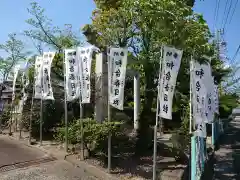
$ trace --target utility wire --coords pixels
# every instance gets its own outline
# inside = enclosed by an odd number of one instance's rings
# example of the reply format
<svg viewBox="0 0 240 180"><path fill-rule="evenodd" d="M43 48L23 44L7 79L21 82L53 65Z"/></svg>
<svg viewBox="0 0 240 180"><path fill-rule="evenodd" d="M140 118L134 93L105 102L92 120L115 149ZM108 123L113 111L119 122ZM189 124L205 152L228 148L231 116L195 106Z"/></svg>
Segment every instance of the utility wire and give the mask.
<svg viewBox="0 0 240 180"><path fill-rule="evenodd" d="M226 2L223 14L222 23L221 22L222 27L223 27L225 19L225 17L227 12L228 6L230 1L228 0L226 1L228 2Z"/></svg>
<svg viewBox="0 0 240 180"><path fill-rule="evenodd" d="M230 24L235 13L237 5L238 5L238 1L240 0L236 0L235 4L233 8L234 8L230 18L229 23Z"/></svg>
<svg viewBox="0 0 240 180"><path fill-rule="evenodd" d="M235 61L240 49L240 45L239 45L231 61L231 64L235 63Z"/></svg>
<svg viewBox="0 0 240 180"><path fill-rule="evenodd" d="M232 8L233 0L231 0L230 4L227 15L223 28L225 31L226 27L226 26L230 12Z"/></svg>
<svg viewBox="0 0 240 180"><path fill-rule="evenodd" d="M216 0L216 4L214 12L214 24L213 22L214 26L213 24L214 28L214 30L216 25L217 25L218 17L220 2L222 0Z"/></svg>

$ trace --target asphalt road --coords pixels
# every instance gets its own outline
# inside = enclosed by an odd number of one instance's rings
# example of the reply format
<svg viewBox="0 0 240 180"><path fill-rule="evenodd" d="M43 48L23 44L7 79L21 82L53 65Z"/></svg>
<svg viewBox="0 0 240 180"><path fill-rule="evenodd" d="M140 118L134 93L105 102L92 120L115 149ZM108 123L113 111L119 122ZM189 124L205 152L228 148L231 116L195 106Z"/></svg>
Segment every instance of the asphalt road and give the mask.
<svg viewBox="0 0 240 180"><path fill-rule="evenodd" d="M11 140L3 136L2 138L0 135L0 180L94 180L98 179L94 177L85 172L81 169L73 166L69 163L63 160L59 160L55 159L48 162L37 161L41 159L46 159L48 156L43 152L38 149L28 147L13 140ZM33 162L36 160L38 163L28 164L26 167L24 162L29 162L29 161ZM24 164L20 167L16 166L11 166L11 164Z"/></svg>
<svg viewBox="0 0 240 180"><path fill-rule="evenodd" d="M30 161L43 158L44 156L45 158L45 153L39 150L31 148L16 142L13 140L8 139L0 136L0 167L4 165L8 165L21 162Z"/></svg>

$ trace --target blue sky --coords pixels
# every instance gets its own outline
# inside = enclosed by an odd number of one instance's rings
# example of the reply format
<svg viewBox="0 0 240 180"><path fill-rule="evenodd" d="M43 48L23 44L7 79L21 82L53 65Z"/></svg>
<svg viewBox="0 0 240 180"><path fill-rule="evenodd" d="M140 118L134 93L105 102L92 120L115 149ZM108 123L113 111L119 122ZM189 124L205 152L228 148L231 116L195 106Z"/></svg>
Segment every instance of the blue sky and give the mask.
<svg viewBox="0 0 240 180"><path fill-rule="evenodd" d="M91 22L90 18L92 11L95 7L93 0L38 0L39 4L46 9L46 13L48 17L52 19L54 24L62 27L66 24L72 24L73 32L80 33L80 28L85 24ZM29 18L29 15L26 10L32 0L1 0L0 9L0 20L1 24L0 33L0 43L4 43L7 39L7 35L14 32L19 33L29 28L25 22L25 20ZM232 57L240 43L240 39L238 33L240 29L239 25L238 18L240 14L240 1L237 6L236 11L233 17L231 24L226 24L227 30L227 34L225 35L225 39L228 44L228 54L230 58ZM214 20L214 13L216 2L218 0L205 0L203 1L197 0L196 5L194 8L195 12L203 13L204 17L207 21L210 27L213 28ZM226 4L227 0L220 0L220 4L218 20L218 28L221 27L224 9ZM27 47L31 48L31 42L24 39L24 41L27 45ZM0 55L4 56L5 54L0 51ZM238 0L232 0L234 4Z"/></svg>

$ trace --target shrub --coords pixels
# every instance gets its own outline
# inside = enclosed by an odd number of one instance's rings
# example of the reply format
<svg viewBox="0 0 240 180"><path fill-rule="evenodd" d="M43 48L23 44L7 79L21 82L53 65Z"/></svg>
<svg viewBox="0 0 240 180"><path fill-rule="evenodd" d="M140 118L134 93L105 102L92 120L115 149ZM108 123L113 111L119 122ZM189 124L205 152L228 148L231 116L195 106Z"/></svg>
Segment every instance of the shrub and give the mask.
<svg viewBox="0 0 240 180"><path fill-rule="evenodd" d="M85 147L86 148L90 151L97 150L103 150L109 133L111 133L113 137L119 136L120 132L120 128L121 122L108 122L104 121L103 123L99 123L95 120L89 118L87 119L83 119L83 143ZM81 133L82 135L81 129L82 125L81 124L81 120L77 120L69 124L68 133L68 140L70 144L75 144L82 143L81 140ZM61 142L64 142L65 138L65 127L59 127L61 128L57 128L55 135L55 139Z"/></svg>

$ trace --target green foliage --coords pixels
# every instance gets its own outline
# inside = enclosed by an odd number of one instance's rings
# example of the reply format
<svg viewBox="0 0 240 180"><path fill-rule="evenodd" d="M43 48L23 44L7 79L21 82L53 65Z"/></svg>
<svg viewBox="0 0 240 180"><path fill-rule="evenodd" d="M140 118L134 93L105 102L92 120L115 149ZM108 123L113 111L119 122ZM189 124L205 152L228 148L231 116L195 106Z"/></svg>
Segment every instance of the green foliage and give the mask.
<svg viewBox="0 0 240 180"><path fill-rule="evenodd" d="M7 123L10 119L11 115L10 110L11 110L10 106L6 106L3 110L3 112L2 112L0 117L2 125L7 125Z"/></svg>
<svg viewBox="0 0 240 180"><path fill-rule="evenodd" d="M104 121L103 123L99 123L92 119L83 119L82 121L83 125L84 143L86 147L94 147L94 149L101 149L103 145L106 141L108 137L108 134L111 133L113 137L118 135L120 131L120 125L123 123L119 122L109 122L111 123ZM68 128L69 136L69 143L74 144L81 143L81 135L82 133L81 128L82 128L80 120L75 120L74 122L69 125L69 130ZM55 136L56 140L63 142L64 142L65 138L65 127L59 127L61 128L57 128L57 131Z"/></svg>
<svg viewBox="0 0 240 180"><path fill-rule="evenodd" d="M78 40L78 37L73 34L71 30L71 26L72 25L68 24L65 25L66 29L63 30L56 26L52 25L52 20L47 17L44 13L45 13L45 10L36 2L34 2L30 4L31 6L28 10L29 14L33 17L25 21L34 29L27 30L23 32L25 35L30 38L46 44L46 45L50 46L59 51L60 51L64 48L68 48L76 46L78 46L82 43Z"/></svg>
<svg viewBox="0 0 240 180"><path fill-rule="evenodd" d="M8 35L9 40L6 41L5 44L0 44L0 49L6 52L8 56L6 59L1 59L0 64L0 71L2 75L4 80L5 80L8 78L9 74L12 70L13 67L20 62L26 61L26 58L29 53L24 51L25 47L23 42L21 40L17 39L17 37L15 33Z"/></svg>

